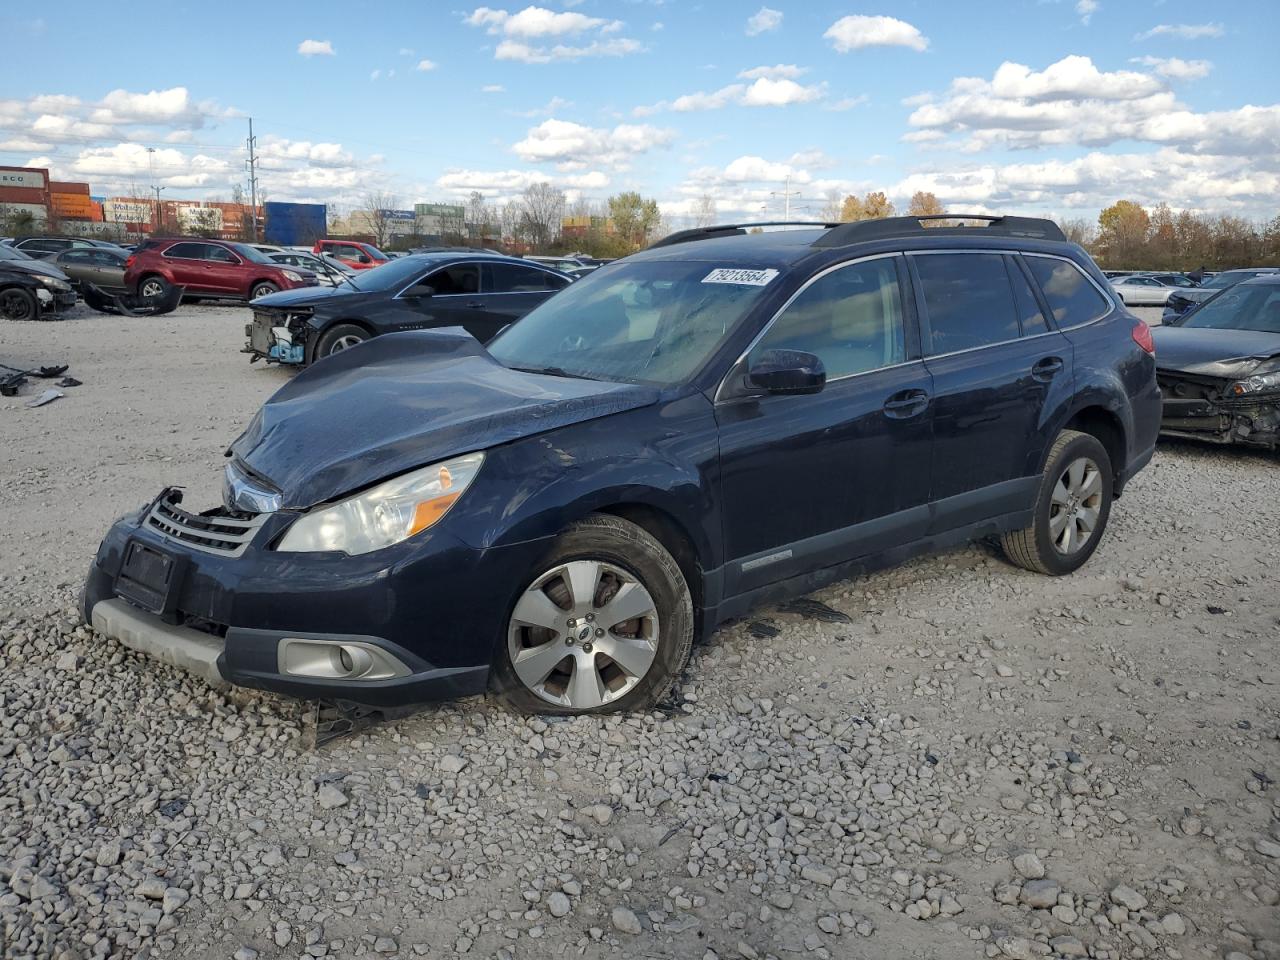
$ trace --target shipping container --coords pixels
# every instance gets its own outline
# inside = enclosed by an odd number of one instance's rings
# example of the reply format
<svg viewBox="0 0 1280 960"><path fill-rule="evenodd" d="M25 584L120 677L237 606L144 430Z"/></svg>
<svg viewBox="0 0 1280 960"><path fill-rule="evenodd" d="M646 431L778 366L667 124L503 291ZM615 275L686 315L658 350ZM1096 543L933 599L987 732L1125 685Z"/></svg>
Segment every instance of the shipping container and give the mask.
<svg viewBox="0 0 1280 960"><path fill-rule="evenodd" d="M265 239L267 243L281 245L311 245L327 235L327 209L325 205L281 202L268 202L262 205L266 221Z"/></svg>
<svg viewBox="0 0 1280 960"><path fill-rule="evenodd" d="M43 195L47 195L48 187L48 169L40 168L12 167L0 166L0 188L20 188L39 191Z"/></svg>
<svg viewBox="0 0 1280 960"><path fill-rule="evenodd" d="M95 219L95 212L98 220L101 216L100 209L89 198L87 194L72 194L53 192L50 196L50 207L54 216L61 218L88 220Z"/></svg>
<svg viewBox="0 0 1280 960"><path fill-rule="evenodd" d="M43 206L48 206L48 195L45 190L11 186L0 185L0 204L37 204Z"/></svg>
<svg viewBox="0 0 1280 960"><path fill-rule="evenodd" d="M52 194L64 194L77 195L86 197L90 197L90 187L89 183L49 181L49 189Z"/></svg>

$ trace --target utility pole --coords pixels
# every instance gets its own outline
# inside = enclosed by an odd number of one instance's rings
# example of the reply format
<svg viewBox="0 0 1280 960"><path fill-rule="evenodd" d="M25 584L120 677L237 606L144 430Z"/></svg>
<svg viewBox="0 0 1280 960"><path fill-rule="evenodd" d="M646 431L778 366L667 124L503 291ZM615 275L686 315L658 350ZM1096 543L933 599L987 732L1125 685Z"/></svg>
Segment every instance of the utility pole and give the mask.
<svg viewBox="0 0 1280 960"><path fill-rule="evenodd" d="M246 142L249 155L246 164L249 174L249 184L251 199L251 213L253 229L253 239L256 243L259 239L257 209L257 196L258 182L256 172L257 165L256 144L256 138L253 133L253 119L248 117L249 136Z"/></svg>
<svg viewBox="0 0 1280 960"><path fill-rule="evenodd" d="M791 174L788 173L785 180L785 187L783 192L773 191L770 195L775 197L780 195L784 200L784 220L790 221L791 197L800 195L801 191L790 191Z"/></svg>
<svg viewBox="0 0 1280 960"><path fill-rule="evenodd" d="M154 224L153 229L156 232L163 232L163 210L160 197L160 193L166 187L162 186L154 186L153 189L155 193L155 215L153 219Z"/></svg>

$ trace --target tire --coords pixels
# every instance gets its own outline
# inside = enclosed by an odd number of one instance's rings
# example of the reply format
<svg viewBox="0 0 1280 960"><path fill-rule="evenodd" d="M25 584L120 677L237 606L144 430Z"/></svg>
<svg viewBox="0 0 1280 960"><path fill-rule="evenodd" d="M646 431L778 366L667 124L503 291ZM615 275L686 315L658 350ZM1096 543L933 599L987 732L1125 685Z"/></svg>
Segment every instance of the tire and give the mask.
<svg viewBox="0 0 1280 960"><path fill-rule="evenodd" d="M262 281L253 285L250 292L250 301L255 300L274 293L279 292L279 288L274 284L266 281Z"/></svg>
<svg viewBox="0 0 1280 960"><path fill-rule="evenodd" d="M169 293L171 286L164 277L157 275L149 275L142 278L137 285L137 295L149 299L160 299Z"/></svg>
<svg viewBox="0 0 1280 960"><path fill-rule="evenodd" d="M29 291L16 287L0 290L0 315L8 320L21 321L35 320L39 315L39 307L36 297Z"/></svg>
<svg viewBox="0 0 1280 960"><path fill-rule="evenodd" d="M367 330L360 326L348 323L340 323L327 330L318 340L314 353L313 360L319 360L338 352L355 346L369 339L371 335Z"/></svg>
<svg viewBox="0 0 1280 960"><path fill-rule="evenodd" d="M610 515L592 515L568 527L525 581L511 605L507 626L495 654L490 687L513 707L524 712L567 715L621 712L650 707L664 698L688 662L695 628L691 592L676 561L658 540L637 525ZM572 581L594 591L586 602L574 603ZM607 623L608 617L633 613L628 619Z"/></svg>
<svg viewBox="0 0 1280 960"><path fill-rule="evenodd" d="M1055 440L1046 459L1036 498L1031 526L1001 536L1002 550L1014 565L1054 577L1072 573L1086 562L1096 549L1106 529L1113 496L1113 470L1105 447L1092 435L1065 429Z"/></svg>

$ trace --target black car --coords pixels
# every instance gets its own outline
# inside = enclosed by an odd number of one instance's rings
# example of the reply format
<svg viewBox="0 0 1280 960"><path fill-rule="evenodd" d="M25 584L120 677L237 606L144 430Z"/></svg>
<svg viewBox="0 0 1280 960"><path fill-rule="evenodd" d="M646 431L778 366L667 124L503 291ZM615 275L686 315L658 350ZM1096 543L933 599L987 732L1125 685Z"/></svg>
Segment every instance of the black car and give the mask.
<svg viewBox="0 0 1280 960"><path fill-rule="evenodd" d="M127 250L111 242L91 238L48 236L23 237L13 242L12 246L35 258L42 259L52 259L61 252L74 249L99 249L127 255Z"/></svg>
<svg viewBox="0 0 1280 960"><path fill-rule="evenodd" d="M1259 276L1280 273L1280 268L1270 267L1250 268L1229 270L1207 276L1199 286L1187 289L1180 289L1171 294L1166 302L1161 324L1170 324L1199 304L1207 301L1221 291L1237 284Z"/></svg>
<svg viewBox="0 0 1280 960"><path fill-rule="evenodd" d="M45 261L34 258L16 248L0 244L0 267L7 271L27 274L39 284L49 296L47 303L41 298L42 304L41 312L56 312L72 308L77 303L77 295L67 275L55 266Z"/></svg>
<svg viewBox="0 0 1280 960"><path fill-rule="evenodd" d="M408 255L348 278L332 287L287 291L254 300L254 318L246 328L247 341L244 352L271 362L306 364L359 344L377 335L391 332L460 326L482 343L572 282L566 275L520 259L473 251Z"/></svg>
<svg viewBox="0 0 1280 960"><path fill-rule="evenodd" d="M0 262L0 319L22 321L43 319L54 312L53 297L49 290L30 273L10 269L6 262Z"/></svg>
<svg viewBox="0 0 1280 960"><path fill-rule="evenodd" d="M86 282L108 291L125 290L124 276L128 252L95 247L77 247L53 254L46 260L64 272L74 286L78 286Z"/></svg>
<svg viewBox="0 0 1280 960"><path fill-rule="evenodd" d="M1162 432L1171 436L1275 448L1280 444L1280 273L1268 273L1218 292L1213 298L1155 331L1158 381L1164 398Z"/></svg>
<svg viewBox="0 0 1280 960"><path fill-rule="evenodd" d="M1096 550L1115 498L1152 455L1161 415L1149 329L1115 301L1094 262L1050 221L1005 217L983 227L924 229L918 217L749 234L743 225L687 231L580 279L483 346L461 329L381 336L303 371L268 400L229 450L222 507L188 508L174 487L116 523L102 543L84 589L84 615L98 631L215 681L374 705L406 705L495 689L521 708L572 713L638 708L662 698L686 663L692 639L759 604L806 593L851 574L981 537L999 536L1012 563L1049 575L1072 573Z"/></svg>

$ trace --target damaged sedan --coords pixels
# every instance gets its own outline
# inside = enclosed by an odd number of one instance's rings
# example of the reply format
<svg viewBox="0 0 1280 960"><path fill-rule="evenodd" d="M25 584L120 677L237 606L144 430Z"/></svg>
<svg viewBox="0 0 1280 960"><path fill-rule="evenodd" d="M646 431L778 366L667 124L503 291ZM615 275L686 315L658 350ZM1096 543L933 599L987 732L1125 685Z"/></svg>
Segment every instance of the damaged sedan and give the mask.
<svg viewBox="0 0 1280 960"><path fill-rule="evenodd" d="M1280 274L1268 274L1232 287L1180 318L1153 331L1157 352L1157 376L1163 399L1162 435L1274 448L1280 445Z"/></svg>

